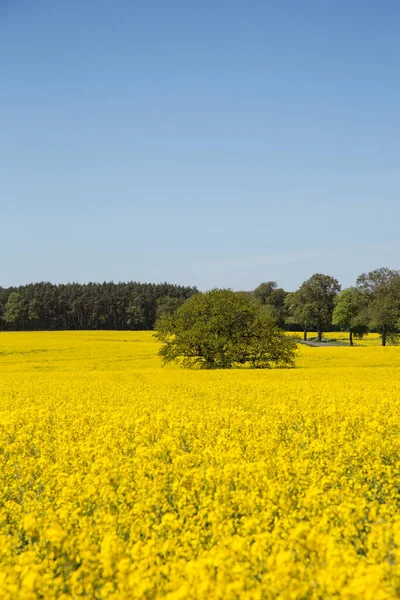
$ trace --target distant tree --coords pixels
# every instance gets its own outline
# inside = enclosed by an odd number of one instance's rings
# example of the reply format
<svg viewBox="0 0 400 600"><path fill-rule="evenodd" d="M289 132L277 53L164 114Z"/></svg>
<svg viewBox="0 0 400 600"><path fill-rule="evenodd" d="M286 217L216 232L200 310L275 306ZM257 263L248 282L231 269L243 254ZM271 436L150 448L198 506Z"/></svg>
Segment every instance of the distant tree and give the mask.
<svg viewBox="0 0 400 600"><path fill-rule="evenodd" d="M137 284L132 294L129 305L127 309L128 325L133 329L152 330L158 316L165 312L169 313L175 310L187 299L199 291L195 288L191 288L180 286L175 286L166 284Z"/></svg>
<svg viewBox="0 0 400 600"><path fill-rule="evenodd" d="M248 363L254 368L267 368L273 365L281 367L293 366L296 345L294 340L277 327L266 310L254 303L249 295L236 293L230 290L216 289L202 294L198 294L189 299L172 315L164 314L156 323L157 339L163 343L159 353L165 363L182 359L183 366L187 368L198 366L203 369L228 368Z"/></svg>
<svg viewBox="0 0 400 600"><path fill-rule="evenodd" d="M22 295L17 292L12 292L9 296L7 301L5 307L3 318L4 322L11 326L13 328L17 328L23 324L25 320L26 316L26 307Z"/></svg>
<svg viewBox="0 0 400 600"><path fill-rule="evenodd" d="M364 295L356 287L350 287L341 291L334 299L335 306L332 318L332 324L337 326L349 332L349 340L350 346L353 346L353 337L362 338L368 331L368 321L367 310L368 302Z"/></svg>
<svg viewBox="0 0 400 600"><path fill-rule="evenodd" d="M381 337L382 346L389 344L397 344L399 340L398 332L398 328L400 317L400 271L396 270L391 270L385 267L360 275L357 279L357 287L364 296L368 303L367 312L369 327L379 332Z"/></svg>
<svg viewBox="0 0 400 600"><path fill-rule="evenodd" d="M128 325L133 329L138 330L136 329L142 330L151 329L150 323L155 320L156 306L156 301L150 290L145 289L143 290L138 290L133 293L131 297L130 303L127 309Z"/></svg>
<svg viewBox="0 0 400 600"><path fill-rule="evenodd" d="M323 331L331 325L334 306L334 300L341 288L339 282L334 278L330 276L322 274L315 274L304 282L297 291L287 299L287 304L291 313L293 318L299 318L299 324L303 324L306 340L307 328L311 326L316 328L318 333L318 341L322 340Z"/></svg>
<svg viewBox="0 0 400 600"><path fill-rule="evenodd" d="M273 294L278 288L276 281L270 281L262 283L254 290L253 295L259 300L260 304L264 305L268 303L270 299Z"/></svg>
<svg viewBox="0 0 400 600"><path fill-rule="evenodd" d="M289 316L286 322L302 326L303 331L303 340L307 341L308 332L314 327L314 311L312 306L308 301L302 289L299 289L288 294L285 299L285 305Z"/></svg>
<svg viewBox="0 0 400 600"><path fill-rule="evenodd" d="M29 302L28 309L28 317L29 323L33 325L37 323L39 320L39 308L38 301L34 298Z"/></svg>
<svg viewBox="0 0 400 600"><path fill-rule="evenodd" d="M185 298L176 298L169 296L163 296L157 300L156 319L160 319L164 314L171 315L185 302Z"/></svg>
<svg viewBox="0 0 400 600"><path fill-rule="evenodd" d="M278 288L277 283L273 281L267 281L269 282L261 283L253 292L253 296L261 305L266 306L268 311L271 315L279 327L284 327L287 314L285 302L287 292L282 288Z"/></svg>
<svg viewBox="0 0 400 600"><path fill-rule="evenodd" d="M375 294L385 290L392 281L397 280L400 276L400 270L392 270L386 267L383 267L360 275L357 279L357 288L368 296L372 298Z"/></svg>

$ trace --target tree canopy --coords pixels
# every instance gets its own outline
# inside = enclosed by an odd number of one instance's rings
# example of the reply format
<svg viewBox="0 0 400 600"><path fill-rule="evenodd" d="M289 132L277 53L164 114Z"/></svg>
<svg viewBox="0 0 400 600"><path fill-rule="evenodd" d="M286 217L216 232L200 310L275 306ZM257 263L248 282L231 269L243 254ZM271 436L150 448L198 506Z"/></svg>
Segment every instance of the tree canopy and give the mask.
<svg viewBox="0 0 400 600"><path fill-rule="evenodd" d="M283 288L279 288L275 281L269 281L260 284L253 292L254 297L261 305L265 306L267 310L271 315L274 320L279 327L284 327L285 325L287 314L287 310L285 304L285 300L288 293Z"/></svg>
<svg viewBox="0 0 400 600"><path fill-rule="evenodd" d="M335 298L335 306L332 317L332 324L338 326L342 329L349 331L349 340L351 347L353 344L353 336L360 338L368 332L368 322L367 311L368 301L362 293L355 287L350 287L341 291Z"/></svg>
<svg viewBox="0 0 400 600"><path fill-rule="evenodd" d="M276 326L268 311L263 307L257 306L248 295L236 293L230 290L215 289L203 294L198 294L189 299L174 314L163 314L156 324L156 338L163 343L159 351L164 363L180 360L185 368L199 367L205 369L230 368L248 363L252 368L267 368L272 366L289 367L294 365L296 342Z"/></svg>
<svg viewBox="0 0 400 600"><path fill-rule="evenodd" d="M400 316L400 271L381 268L359 276L357 280L357 287L364 296L368 304L366 312L368 325L372 329L376 330L380 333L383 347L388 343L397 344L399 336L398 332Z"/></svg>
<svg viewBox="0 0 400 600"><path fill-rule="evenodd" d="M318 333L318 341L321 341L323 332L332 322L332 315L334 308L334 300L341 287L338 281L334 278L328 275L322 274L315 274L304 282L297 291L289 295L286 301L289 310L294 318L303 325L305 333L305 340L307 331L311 327L315 327Z"/></svg>

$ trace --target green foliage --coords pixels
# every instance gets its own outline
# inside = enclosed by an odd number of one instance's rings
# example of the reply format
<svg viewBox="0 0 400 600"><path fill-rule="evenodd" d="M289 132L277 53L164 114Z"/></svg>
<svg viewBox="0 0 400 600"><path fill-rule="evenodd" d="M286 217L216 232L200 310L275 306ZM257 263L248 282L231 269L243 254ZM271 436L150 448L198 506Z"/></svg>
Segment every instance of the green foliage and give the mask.
<svg viewBox="0 0 400 600"><path fill-rule="evenodd" d="M12 292L9 296L7 301L5 305L4 315L3 316L4 322L8 324L12 327L16 327L23 322L26 313L26 309L24 300L22 296L17 292Z"/></svg>
<svg viewBox="0 0 400 600"><path fill-rule="evenodd" d="M308 301L303 289L301 288L288 294L285 300L285 305L289 314L288 322L301 325L306 332L314 326L313 321L314 315L312 306Z"/></svg>
<svg viewBox="0 0 400 600"><path fill-rule="evenodd" d="M357 279L357 288L362 292L371 298L372 298L378 294L383 293L387 290L390 283L396 280L400 277L400 270L392 270L386 267L383 267L360 275Z"/></svg>
<svg viewBox="0 0 400 600"><path fill-rule="evenodd" d="M400 322L400 271L392 270L385 268L382 268L360 275L357 280L357 287L366 300L368 304L366 312L369 327L379 332L381 336L383 347L387 344L398 344L399 340L398 330Z"/></svg>
<svg viewBox="0 0 400 600"><path fill-rule="evenodd" d="M269 313L279 327L284 327L287 315L287 311L285 303L285 300L288 294L283 288L278 288L277 283L273 281L262 283L254 290L253 295L256 300L263 306L267 307Z"/></svg>
<svg viewBox="0 0 400 600"><path fill-rule="evenodd" d="M248 363L254 368L267 368L271 366L288 367L294 365L296 343L294 339L286 335L276 325L266 309L257 305L249 295L235 293L230 290L216 289L202 294L198 294L189 299L173 314L164 314L156 323L157 339L163 343L159 353L165 364L182 359L183 367L190 368L197 366L203 369L230 368Z"/></svg>
<svg viewBox="0 0 400 600"><path fill-rule="evenodd" d="M335 306L332 317L332 324L340 327L341 329L349 331L350 335L350 343L352 344L353 337L362 338L368 331L368 318L367 313L368 301L364 294L358 289L354 287L350 287L341 291L335 298Z"/></svg>
<svg viewBox="0 0 400 600"><path fill-rule="evenodd" d="M28 317L29 321L34 322L39 320L39 304L37 300L36 299L32 299L29 303L28 308Z"/></svg>
<svg viewBox="0 0 400 600"><path fill-rule="evenodd" d="M177 309L187 298L197 292L197 288L186 288L182 286L174 286L167 284L138 284L133 292L127 310L128 324L132 329L147 330L153 329L156 319L161 316L164 312L170 313Z"/></svg>
<svg viewBox="0 0 400 600"><path fill-rule="evenodd" d="M185 301L185 298L176 298L169 296L163 296L157 301L156 320L160 319L164 314L169 315L173 314Z"/></svg>
<svg viewBox="0 0 400 600"><path fill-rule="evenodd" d="M141 329L153 329L158 310L171 310L168 298L175 308L180 303L199 291L194 287L180 286L167 283L155 284L144 284L135 282L119 283L112 282L80 284L73 283L56 285L50 283L42 282L11 288L0 288L0 328L7 330L51 330L108 329L112 330Z"/></svg>
<svg viewBox="0 0 400 600"><path fill-rule="evenodd" d="M334 300L341 288L339 282L334 278L330 276L322 274L315 274L304 282L296 292L289 294L286 300L286 304L293 320L302 325L305 331L311 328L316 328L318 332L318 340L321 341L323 331L331 325L334 306Z"/></svg>

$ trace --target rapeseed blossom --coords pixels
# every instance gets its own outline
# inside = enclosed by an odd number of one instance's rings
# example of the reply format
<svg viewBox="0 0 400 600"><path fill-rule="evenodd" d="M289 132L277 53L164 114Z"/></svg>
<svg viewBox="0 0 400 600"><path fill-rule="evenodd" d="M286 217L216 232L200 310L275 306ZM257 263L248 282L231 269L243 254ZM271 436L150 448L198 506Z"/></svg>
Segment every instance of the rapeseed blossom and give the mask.
<svg viewBox="0 0 400 600"><path fill-rule="evenodd" d="M400 437L400 348L380 348L368 341L365 347L300 348L296 370L183 371L175 368L161 368L152 334L133 332L0 333L0 599L9 600L97 598L236 599L360 598L382 600L400 596Z"/></svg>

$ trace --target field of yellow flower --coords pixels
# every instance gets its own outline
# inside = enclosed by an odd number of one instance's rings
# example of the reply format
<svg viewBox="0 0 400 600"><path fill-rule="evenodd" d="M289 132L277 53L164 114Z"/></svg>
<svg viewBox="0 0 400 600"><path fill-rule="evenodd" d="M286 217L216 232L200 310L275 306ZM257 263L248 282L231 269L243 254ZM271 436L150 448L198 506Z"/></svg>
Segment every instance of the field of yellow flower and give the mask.
<svg viewBox="0 0 400 600"><path fill-rule="evenodd" d="M162 368L151 332L60 332L56 333L0 333L0 599L7 600L98 598L111 599L319 599L332 598L381 600L400 597L400 348L373 346L312 348L301 346L295 370L184 371L174 367Z"/></svg>

